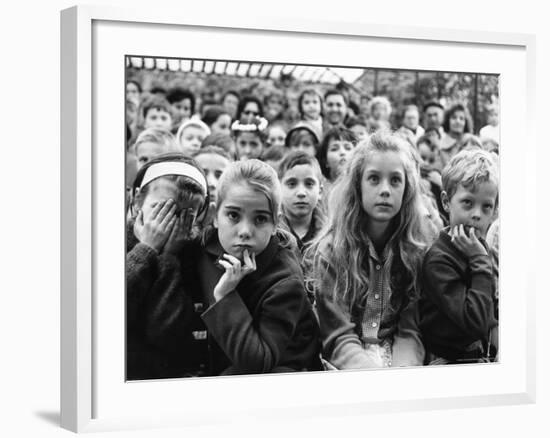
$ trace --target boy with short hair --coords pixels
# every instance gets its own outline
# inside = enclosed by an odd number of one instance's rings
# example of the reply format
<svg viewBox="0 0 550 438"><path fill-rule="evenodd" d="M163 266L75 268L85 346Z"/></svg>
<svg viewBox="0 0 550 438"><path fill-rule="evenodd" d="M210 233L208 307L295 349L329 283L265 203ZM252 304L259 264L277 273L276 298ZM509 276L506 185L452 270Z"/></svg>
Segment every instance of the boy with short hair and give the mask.
<svg viewBox="0 0 550 438"><path fill-rule="evenodd" d="M442 198L443 207L449 214L449 226L441 231L439 236L425 256L422 272L422 290L419 304L420 312L420 327L430 364L460 363L494 361L498 345L498 255L485 241L488 229L497 214L498 192L498 169L490 154L481 150L464 150L451 159L442 174L443 185Z"/></svg>
<svg viewBox="0 0 550 438"><path fill-rule="evenodd" d="M173 119L171 106L165 98L156 96L154 96L147 100L143 105L142 111L143 119L143 126L145 129L152 128L161 129L169 132L172 128L172 123Z"/></svg>
<svg viewBox="0 0 550 438"><path fill-rule="evenodd" d="M312 261L306 250L309 243L316 237L323 225L325 217L320 201L323 177L317 159L302 151L295 151L287 154L279 164L278 174L282 189L282 206L283 218L282 223L295 237L300 251L303 257L301 264L303 270L306 289L312 303L314 298L314 293L312 277Z"/></svg>
<svg viewBox="0 0 550 438"><path fill-rule="evenodd" d="M189 156L193 156L201 147L202 143L211 133L210 128L202 121L200 119L192 118L181 124L176 134L176 141L180 146L183 153Z"/></svg>
<svg viewBox="0 0 550 438"><path fill-rule="evenodd" d="M191 118L195 111L195 104L196 100L194 94L190 91L181 87L173 87L168 92L166 96L167 101L170 103L174 116L172 132L175 134L180 125Z"/></svg>

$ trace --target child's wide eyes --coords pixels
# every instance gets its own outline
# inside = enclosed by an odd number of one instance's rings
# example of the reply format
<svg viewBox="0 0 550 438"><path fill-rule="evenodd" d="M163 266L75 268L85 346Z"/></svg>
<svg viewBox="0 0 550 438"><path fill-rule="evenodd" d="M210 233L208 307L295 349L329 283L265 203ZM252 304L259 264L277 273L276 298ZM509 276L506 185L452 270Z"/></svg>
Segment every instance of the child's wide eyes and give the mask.
<svg viewBox="0 0 550 438"><path fill-rule="evenodd" d="M401 181L402 181L400 177L396 176L394 176L393 178L392 176L391 182L393 185L397 185L401 183Z"/></svg>
<svg viewBox="0 0 550 438"><path fill-rule="evenodd" d="M258 225L262 225L268 222L269 221L269 217L265 215L261 215L256 217L256 222Z"/></svg>
<svg viewBox="0 0 550 438"><path fill-rule="evenodd" d="M379 177L376 175L373 174L368 176L368 181L373 183L377 183L379 181Z"/></svg>
<svg viewBox="0 0 550 438"><path fill-rule="evenodd" d="M237 221L239 218L239 214L237 212L233 211L229 211L227 212L227 216L230 220Z"/></svg>

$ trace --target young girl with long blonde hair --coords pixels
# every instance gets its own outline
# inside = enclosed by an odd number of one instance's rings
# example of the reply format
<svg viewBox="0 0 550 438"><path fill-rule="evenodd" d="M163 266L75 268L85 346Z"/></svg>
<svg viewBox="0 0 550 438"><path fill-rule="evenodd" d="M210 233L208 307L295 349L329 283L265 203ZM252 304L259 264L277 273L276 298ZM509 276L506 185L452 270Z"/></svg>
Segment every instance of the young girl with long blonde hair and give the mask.
<svg viewBox="0 0 550 438"><path fill-rule="evenodd" d="M388 132L379 132L372 135L368 142L357 146L343 174L333 187L328 204L329 216L326 225L312 247L316 277L318 281L317 311L319 316L324 359L332 366L341 369L423 365L424 352L417 325L417 286L420 266L430 235L424 227L419 208L421 202L418 170L409 145L402 139Z"/></svg>

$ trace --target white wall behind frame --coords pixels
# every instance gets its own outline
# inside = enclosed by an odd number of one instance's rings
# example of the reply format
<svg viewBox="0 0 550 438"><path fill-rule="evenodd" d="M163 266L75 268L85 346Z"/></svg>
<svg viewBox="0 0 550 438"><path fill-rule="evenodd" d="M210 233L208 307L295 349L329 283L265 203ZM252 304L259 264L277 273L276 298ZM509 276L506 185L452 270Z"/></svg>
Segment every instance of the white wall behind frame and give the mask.
<svg viewBox="0 0 550 438"><path fill-rule="evenodd" d="M393 370L377 374L362 373L360 381L357 374L283 376L155 382L128 385L123 383L124 328L123 324L124 302L124 215L113 216L123 204L123 191L112 190L123 185L124 156L121 150L113 154L113 144L123 144L124 102L122 97L124 54L136 55L257 61L298 62L317 64L357 65L430 70L434 69L502 73L504 108L501 124L515 129L503 129L503 144L519 144L525 132L523 98L525 94L525 77L517 66L526 64L525 54L517 48L456 43L294 34L237 30L205 29L181 26L151 25L98 21L94 27L94 40L96 100L96 134L98 189L97 284L98 418L107 418L119 415L142 417L149 412L193 412L196 416L207 403L213 411L253 409L258 407L252 400L262 400L263 409L277 409L285 404L293 406L309 405L329 394L333 404L374 401L523 392L525 369L521 356L505 352L525 348L524 325L525 304L520 297L513 302L503 299L501 314L504 321L516 321L502 326L503 364L491 368L457 367L450 369ZM526 199L523 178L514 178L515 167L524 168L525 155L503 161L502 178L508 183L502 193L503 229L516 229L525 222L524 209L508 209L514 199ZM525 252L525 240L521 235L507 233L503 243L503 278L501 294L506 297L525 291L525 281L513 272L526 270L526 260L514 255ZM369 391L350 391L345 388L367 386ZM193 399L181 398L181 393L193 392ZM266 392L270 394L267 400L262 399ZM288 394L294 390L295 394L289 399ZM212 399L212 392L220 395Z"/></svg>
<svg viewBox="0 0 550 438"><path fill-rule="evenodd" d="M2 120L10 120L3 130L3 163L7 163L0 174L4 189L0 222L2 231L2 273L0 283L4 298L0 321L3 354L0 369L4 378L0 406L3 412L0 428L2 436L19 437L35 436L46 437L72 436L56 426L59 398L59 242L59 10L73 5L74 1L58 0L47 2L31 0L27 2L12 2L0 17L1 23L3 63L0 72L3 101L12 103L1 107ZM474 28L507 32L533 32L537 34L537 109L538 119L532 122L540 132L538 158L533 165L538 171L538 199L545 199L548 188L547 174L548 152L545 131L549 91L547 79L550 75L550 36L544 2L529 0L510 2L467 0L442 5L441 1L403 1L358 3L354 1L338 0L337 6L319 1L315 3L279 0L271 11L266 3L235 0L231 2L211 2L204 6L235 17L248 3L252 15L257 11L282 15L287 5L295 16L314 19L358 20L433 27ZM547 414L550 410L548 373L540 372L538 378L538 400L536 405L432 412L412 412L389 417L385 415L315 419L297 422L283 420L275 424L251 422L245 425L223 427L222 434L226 437L257 437L259 431L264 437L301 436L333 437L356 435L366 428L371 435L424 437L439 436L442 430L450 437L479 436L523 436L528 431L539 437L548 432ZM541 370L549 369L548 344L543 334L550 332L550 323L547 314L550 302L544 275L538 276L538 365ZM130 432L119 432L97 435L108 437L181 437L183 432L187 436L220 437L220 429L214 425L195 429ZM550 243L545 229L546 221L539 222L539 258L526 255L540 274L547 270L544 248ZM12 117L15 109L20 115L28 113L27 85L41 83L39 94L31 107L43 109L37 117ZM142 0L95 0L96 4L151 8L151 2ZM153 7L197 8L195 3L157 0ZM23 132L32 134L34 140L22 146L21 136ZM37 260L29 261L29 251L35 251ZM538 209L548 213L548 206L541 202ZM22 177L21 166L31 176ZM532 232L524 227L517 232ZM24 241L22 235L31 236Z"/></svg>

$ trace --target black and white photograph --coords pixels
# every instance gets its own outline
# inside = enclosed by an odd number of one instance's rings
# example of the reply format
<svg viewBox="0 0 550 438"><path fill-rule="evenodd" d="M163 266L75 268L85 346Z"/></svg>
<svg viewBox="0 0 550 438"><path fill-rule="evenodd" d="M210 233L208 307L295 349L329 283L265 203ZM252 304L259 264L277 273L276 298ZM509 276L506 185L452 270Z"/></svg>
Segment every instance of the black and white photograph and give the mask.
<svg viewBox="0 0 550 438"><path fill-rule="evenodd" d="M337 66L128 55L125 59L125 129L126 315L126 380L131 381L277 373L322 372L450 365L493 364L499 362L499 167L500 121L499 75L479 72L390 69L367 65Z"/></svg>

